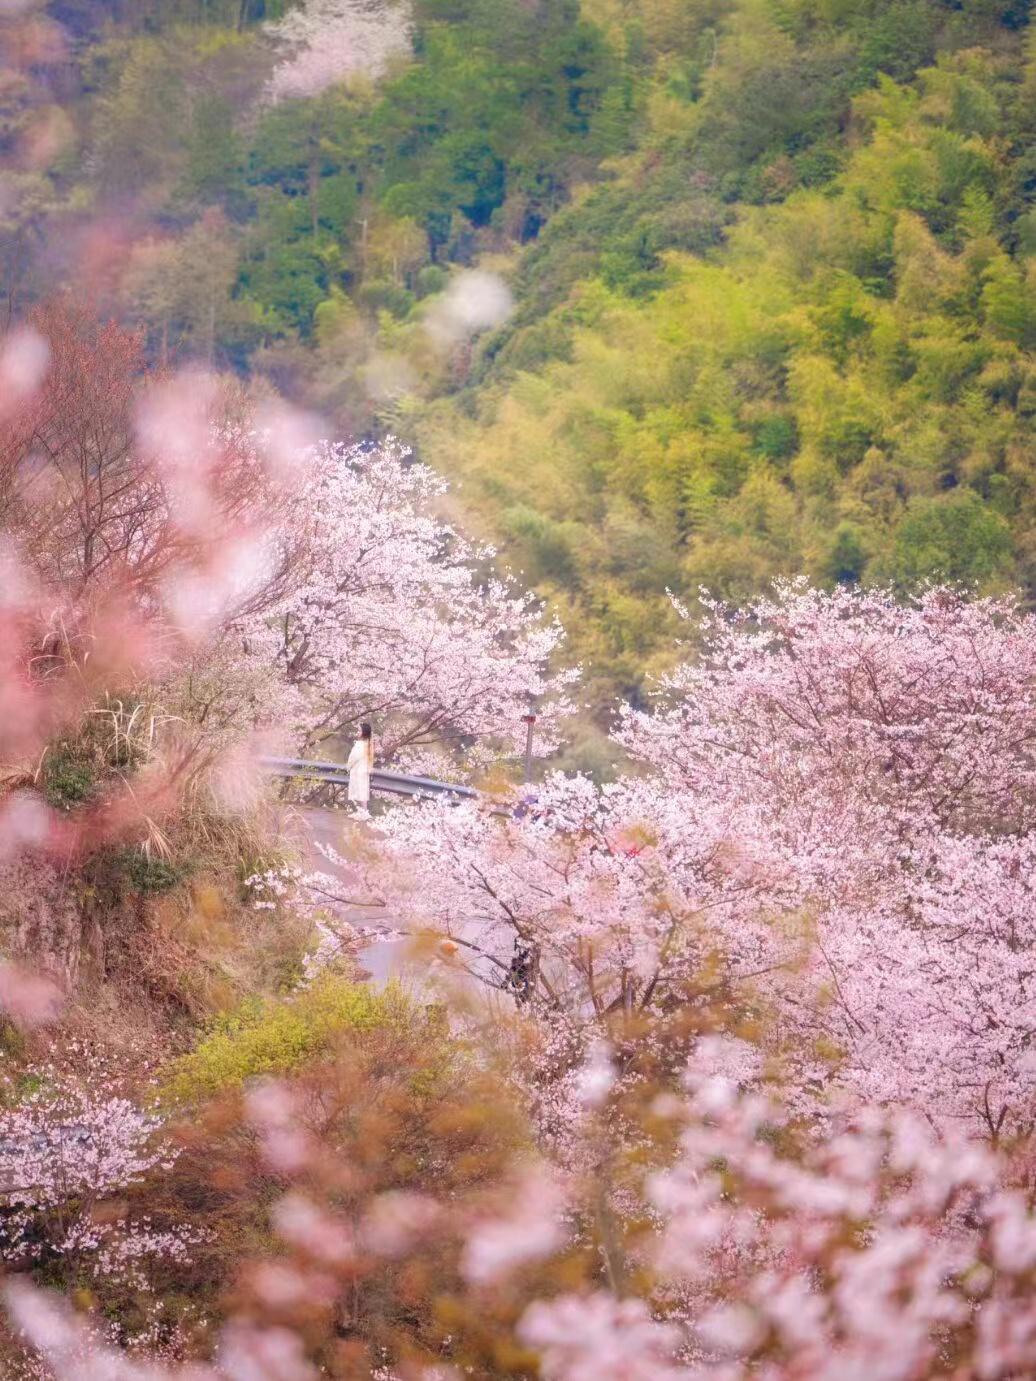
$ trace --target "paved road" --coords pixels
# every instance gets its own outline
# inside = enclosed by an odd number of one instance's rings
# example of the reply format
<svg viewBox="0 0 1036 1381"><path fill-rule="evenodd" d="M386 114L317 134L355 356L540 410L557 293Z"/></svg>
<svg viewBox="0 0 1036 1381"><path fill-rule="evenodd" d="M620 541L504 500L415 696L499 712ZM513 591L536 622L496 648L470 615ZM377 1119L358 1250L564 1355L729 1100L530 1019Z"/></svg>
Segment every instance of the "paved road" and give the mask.
<svg viewBox="0 0 1036 1381"><path fill-rule="evenodd" d="M326 808L300 808L295 814L295 833L302 843L309 863L314 870L331 874L340 879L343 895L365 900L364 890L357 871L349 866L336 867L329 862L315 845L325 844L342 853L345 811ZM361 963L374 982L383 983L397 977L411 985L428 985L434 977L447 978L447 971L438 965L431 966L429 951L415 953L413 941L403 940L374 942L361 952ZM390 911L363 906L344 914L359 927L374 926L391 930L393 921ZM470 992L472 985L485 992L482 984L451 967L448 971L455 988L457 984ZM510 959L509 936L500 952L500 958ZM493 966L483 961L475 961L485 964L487 974L495 973ZM510 1005L511 998L500 995L497 999ZM469 938L477 939L474 929Z"/></svg>
<svg viewBox="0 0 1036 1381"><path fill-rule="evenodd" d="M315 846L319 843L331 846L340 854L343 848L343 828L346 812L328 808L299 808L298 817L303 828L301 835L309 864L314 870L330 874L340 879L343 895L365 899L361 882L356 869L332 865ZM406 963L405 942L375 942L362 951L361 961L374 982L383 983L392 977L413 977L414 965ZM359 907L345 915L358 926L382 926L391 929L392 919L387 910Z"/></svg>

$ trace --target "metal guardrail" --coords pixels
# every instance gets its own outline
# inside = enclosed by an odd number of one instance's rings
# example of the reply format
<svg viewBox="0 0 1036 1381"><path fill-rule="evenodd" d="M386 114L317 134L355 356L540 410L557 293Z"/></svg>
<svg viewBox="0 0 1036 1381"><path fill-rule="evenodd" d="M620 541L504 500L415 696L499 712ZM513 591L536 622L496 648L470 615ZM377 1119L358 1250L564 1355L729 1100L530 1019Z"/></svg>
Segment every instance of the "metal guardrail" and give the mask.
<svg viewBox="0 0 1036 1381"><path fill-rule="evenodd" d="M426 777L375 768L370 773L371 790L388 794L427 799L438 798L477 799L479 794L474 788L460 784L442 782ZM261 757L259 763L274 775L286 778L301 778L337 786L347 786L349 779L348 767L340 763L273 757Z"/></svg>

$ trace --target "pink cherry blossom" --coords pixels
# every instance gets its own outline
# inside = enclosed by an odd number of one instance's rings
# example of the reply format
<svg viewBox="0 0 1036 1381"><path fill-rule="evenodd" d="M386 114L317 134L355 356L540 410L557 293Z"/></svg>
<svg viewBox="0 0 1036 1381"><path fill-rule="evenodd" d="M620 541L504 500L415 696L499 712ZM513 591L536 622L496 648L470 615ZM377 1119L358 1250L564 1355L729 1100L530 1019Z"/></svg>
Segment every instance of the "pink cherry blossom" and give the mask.
<svg viewBox="0 0 1036 1381"><path fill-rule="evenodd" d="M604 1293L587 1297L564 1297L530 1306L521 1323L521 1338L540 1352L542 1373L548 1381L671 1381L684 1373L672 1362L681 1338L678 1328L653 1320L645 1303L637 1299L617 1300Z"/></svg>
<svg viewBox="0 0 1036 1381"><path fill-rule="evenodd" d="M527 1167L509 1189L509 1204L507 1213L488 1216L476 1224L468 1233L461 1265L465 1277L475 1285L486 1285L496 1282L522 1266L552 1255L565 1242L566 1234L561 1220L566 1196L556 1177L543 1167Z"/></svg>
<svg viewBox="0 0 1036 1381"><path fill-rule="evenodd" d="M288 574L282 599L263 608L259 621L233 620L227 634L276 665L301 699L310 742L353 731L362 718L377 722L381 755L434 744L449 749L467 740L490 740L517 754L523 743L522 717L531 701L543 702L541 752L551 747L551 701L562 703L571 674L550 673L547 666L563 637L559 625L542 620L535 599L477 571L493 554L471 546L432 515L431 508L444 486L427 468L412 463L406 450L391 440L379 448L320 447L303 485L287 499L271 538L270 566Z"/></svg>
<svg viewBox="0 0 1036 1381"><path fill-rule="evenodd" d="M153 1173L171 1168L178 1154L163 1132L160 1119L107 1090L111 1075L103 1063L80 1072L75 1080L43 1067L35 1073L39 1089L0 1113L0 1199L4 1209L0 1243L0 1261L17 1268L61 1257L80 1263L96 1277L126 1282L145 1292L150 1288L145 1267L150 1260L186 1260L192 1245L205 1239L205 1229L183 1226L158 1230L146 1215L123 1213L111 1221L94 1218L96 1204L118 1197Z"/></svg>
<svg viewBox="0 0 1036 1381"><path fill-rule="evenodd" d="M270 82L269 94L271 101L313 97L329 87L354 79L377 80L393 61L409 53L411 45L409 7L404 0L305 0L266 30L282 56Z"/></svg>
<svg viewBox="0 0 1036 1381"><path fill-rule="evenodd" d="M797 899L802 963L782 963L795 913L765 934L753 927L752 953L775 961L759 986L805 1036L837 1053L838 1080L857 1098L897 1101L998 1133L1028 1127L1034 1082L1027 1056L1036 1007L1029 962L1036 816L1031 744L1036 733L1036 621L1007 599L967 601L953 591L932 590L908 604L883 591L820 593L798 582L779 587L774 597L739 614L709 605L703 654L664 680L657 712L626 712L619 738L627 750L650 765L666 788L722 811L749 851L770 859L774 875ZM729 931L726 942L735 960L745 941Z"/></svg>

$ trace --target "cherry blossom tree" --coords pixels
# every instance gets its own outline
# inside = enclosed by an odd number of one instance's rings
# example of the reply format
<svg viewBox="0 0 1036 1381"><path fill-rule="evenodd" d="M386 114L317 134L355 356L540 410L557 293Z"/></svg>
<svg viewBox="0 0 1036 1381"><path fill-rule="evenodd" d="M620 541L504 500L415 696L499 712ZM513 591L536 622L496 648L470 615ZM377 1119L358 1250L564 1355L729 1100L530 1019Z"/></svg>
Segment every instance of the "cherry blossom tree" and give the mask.
<svg viewBox="0 0 1036 1381"><path fill-rule="evenodd" d="M673 791L710 801L733 819L745 811L744 838L762 838L784 877L793 878L812 958L806 966L781 965L763 983L763 990L833 1058L843 1086L855 1096L918 1107L937 1117L962 1118L993 1136L1030 1126L1036 1074L1031 1048L1036 1002L1031 976L1036 718L1036 621L1009 599L970 601L954 591L936 588L905 604L884 591L823 593L793 582L740 614L713 605L704 624L705 650L665 680L658 713L627 712L619 740Z"/></svg>
<svg viewBox="0 0 1036 1381"><path fill-rule="evenodd" d="M204 538L223 538L263 502L262 473L248 449L232 433L211 434L220 402L217 390L201 378L180 389L147 375L142 337L111 322L99 323L75 301L60 300L38 307L6 343L10 358L40 364L31 386L0 423L0 526L53 600L62 595L67 606L82 606L102 596L152 598L172 571L205 562ZM192 384L199 396L185 411L182 396ZM181 434L181 445L149 424Z"/></svg>
<svg viewBox="0 0 1036 1381"><path fill-rule="evenodd" d="M532 703L543 704L542 752L550 748L552 701L562 701L571 675L548 670L563 635L558 624L543 619L532 595L518 593L487 571L493 552L472 546L434 516L434 505L444 492L443 482L392 439L377 448L322 445L309 458L306 481L291 497L272 535L275 567L291 572L287 596L250 625L230 622L248 644L263 639L304 702L310 744L352 732L363 718L376 722L382 757L439 744L453 750L487 739L509 752L519 752L524 734L522 717Z"/></svg>
<svg viewBox="0 0 1036 1381"><path fill-rule="evenodd" d="M445 936L496 985L586 1021L685 999L705 982L767 1016L770 1056L794 1068L802 1108L812 1113L860 1100L919 1108L937 1119L958 1119L994 1138L1028 1130L1036 1084L1031 926L1034 870L1033 746L1036 741L1036 621L1008 600L968 601L953 591L933 590L907 605L882 592L824 594L793 583L741 614L711 607L702 654L667 678L657 712L626 712L618 738L653 774L597 790L588 781L549 780L533 810L520 807L510 819L468 806L396 812L383 824L392 875L371 883L408 923ZM414 883L404 885L403 857L414 860Z"/></svg>
<svg viewBox="0 0 1036 1381"><path fill-rule="evenodd" d="M268 94L274 100L315 96L330 86L358 77L373 81L382 75L393 61L411 52L410 9L405 0L306 0L266 29L282 56L271 80Z"/></svg>
<svg viewBox="0 0 1036 1381"><path fill-rule="evenodd" d="M390 901L397 925L440 935L483 979L539 1009L580 1021L651 1009L670 1003L689 985L722 986L737 976L716 944L717 934L754 910L769 870L762 850L745 849L723 810L645 780L627 779L599 790L588 778L552 775L514 810L476 803L454 805L438 802L399 808L378 820L383 852L367 874L368 889ZM754 963L747 942L736 959L746 973Z"/></svg>
<svg viewBox="0 0 1036 1381"><path fill-rule="evenodd" d="M1011 598L971 600L953 589L935 588L906 603L885 590L821 592L795 580L777 585L774 596L739 611L710 604L700 626L705 651L663 680L658 695L663 713L627 711L619 740L667 781L736 799L772 794L775 815L820 789L832 805L843 802L859 827L882 828L885 810L897 805L910 816L902 825L915 835L933 828L1006 834L1027 830L1034 822L1032 745L1036 726L1036 704L1032 692L1034 622Z"/></svg>
<svg viewBox="0 0 1036 1381"><path fill-rule="evenodd" d="M0 1114L0 1202L3 1210L0 1231L0 1261L16 1270L41 1264L52 1271L57 1261L70 1268L82 1267L95 1277L143 1291L150 1289L147 1267L154 1260L186 1261L192 1244L204 1238L203 1227L154 1228L145 1213L97 1211L102 1203L113 1204L157 1169L170 1170L178 1151L163 1133L161 1120L111 1091L112 1075L101 1060L71 1074L43 1067L32 1071L36 1089Z"/></svg>

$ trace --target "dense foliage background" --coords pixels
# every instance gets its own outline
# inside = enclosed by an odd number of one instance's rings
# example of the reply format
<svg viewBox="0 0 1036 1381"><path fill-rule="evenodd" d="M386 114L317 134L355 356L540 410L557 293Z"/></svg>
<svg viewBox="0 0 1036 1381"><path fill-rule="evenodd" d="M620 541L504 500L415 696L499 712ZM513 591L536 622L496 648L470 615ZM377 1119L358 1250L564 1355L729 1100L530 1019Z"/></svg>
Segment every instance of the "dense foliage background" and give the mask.
<svg viewBox="0 0 1036 1381"><path fill-rule="evenodd" d="M706 586L736 598L758 591L777 573L804 568L819 583L959 579L985 590L1036 579L1032 542L1036 196L1036 63L1022 0L583 0L416 0L412 13L355 0L295 10L308 40L341 49L339 82L304 70L278 100L277 73L297 50L276 37L284 5L165 0L133 5L80 2L49 7L74 39L36 64L33 83L9 83L3 113L5 141L49 141L4 203L2 251L12 310L65 270L130 320L143 322L155 360L198 358L259 375L358 434L393 428L439 470L461 481L466 517L561 608L577 654L592 660L600 691L635 690L673 631L665 592ZM475 315L453 335L434 329L459 273L473 266L504 275L514 312ZM411 41L357 71L346 20L411 26ZM118 218L118 236L88 254L98 215Z"/></svg>

